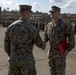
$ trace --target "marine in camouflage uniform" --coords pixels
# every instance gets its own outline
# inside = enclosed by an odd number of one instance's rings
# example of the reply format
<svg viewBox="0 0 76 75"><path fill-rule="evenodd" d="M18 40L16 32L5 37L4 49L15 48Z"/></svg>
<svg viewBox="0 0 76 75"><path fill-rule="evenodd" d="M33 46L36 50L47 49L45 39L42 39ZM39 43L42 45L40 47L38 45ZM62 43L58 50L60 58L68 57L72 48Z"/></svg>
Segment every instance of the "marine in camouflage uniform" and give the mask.
<svg viewBox="0 0 76 75"><path fill-rule="evenodd" d="M45 43L49 41L50 45L50 48L48 53L49 63L50 71L51 75L65 75L66 60L66 57L68 53L69 52L73 49L75 45L75 41L74 34L71 28L72 28L71 25L69 25L58 17L58 19L55 23L55 21L53 21L54 19L53 18L56 17L57 12L58 13L60 13L60 8L56 6L52 6L51 12L50 10L52 16L52 21L50 23L49 22L45 28L44 37L44 41ZM67 42L68 40L68 45L64 55L63 56L61 55L59 50L58 45L59 44L65 40L68 39Z"/></svg>
<svg viewBox="0 0 76 75"><path fill-rule="evenodd" d="M10 25L8 27L5 33L4 46L4 48L9 57L9 74L7 75L36 75L35 61L34 59L33 52L33 48L34 44L38 46L40 48L45 49L45 45L42 40L38 33L38 32L34 26L30 24L28 20L24 18L20 18L20 19L16 21ZM31 7L32 6L24 5L20 5L20 12L22 12L22 16L24 13L24 16L27 12L27 10L29 14L30 13Z"/></svg>

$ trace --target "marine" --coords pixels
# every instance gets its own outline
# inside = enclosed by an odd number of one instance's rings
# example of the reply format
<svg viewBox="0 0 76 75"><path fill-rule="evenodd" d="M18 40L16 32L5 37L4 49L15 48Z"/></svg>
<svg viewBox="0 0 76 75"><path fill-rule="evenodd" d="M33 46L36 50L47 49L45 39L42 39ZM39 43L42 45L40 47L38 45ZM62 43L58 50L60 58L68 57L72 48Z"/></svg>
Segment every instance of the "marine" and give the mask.
<svg viewBox="0 0 76 75"><path fill-rule="evenodd" d="M60 18L60 11L61 9L60 8L56 6L52 6L50 12L49 10L50 14L50 15L52 19L52 21L46 25L44 33L44 42L47 43L49 41L50 48L48 52L48 57L49 61L48 62L50 69L50 75L65 75L66 61L66 57L71 50L75 47L75 40L74 33L72 29L71 25L70 25L64 21ZM66 41L67 41L67 47L65 51L64 55L61 55L60 49L59 48L59 44L60 44L65 41Z"/></svg>
<svg viewBox="0 0 76 75"><path fill-rule="evenodd" d="M31 12L31 10L32 6L28 5L19 5L19 11L20 19L14 22L10 25L8 26L6 32L5 31L4 45L4 49L7 54L8 54L9 60L8 59L9 63L9 71L8 75L37 75L36 70L35 63L36 65L33 54L33 50L34 44L38 47L44 50L45 49L45 45L40 36L38 32L34 26L32 24L31 26L30 19L32 10Z"/></svg>

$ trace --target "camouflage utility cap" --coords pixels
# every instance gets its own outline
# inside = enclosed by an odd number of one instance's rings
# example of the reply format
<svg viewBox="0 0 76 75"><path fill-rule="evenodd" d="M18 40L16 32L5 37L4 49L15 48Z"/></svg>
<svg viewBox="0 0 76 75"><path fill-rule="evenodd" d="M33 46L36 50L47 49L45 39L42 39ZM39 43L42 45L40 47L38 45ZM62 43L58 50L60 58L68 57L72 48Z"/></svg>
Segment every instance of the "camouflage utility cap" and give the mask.
<svg viewBox="0 0 76 75"><path fill-rule="evenodd" d="M32 6L28 5L19 5L19 10L26 11L24 10L29 10L31 13L31 10Z"/></svg>
<svg viewBox="0 0 76 75"><path fill-rule="evenodd" d="M48 12L60 12L61 9L60 8L56 6L52 6L50 11Z"/></svg>

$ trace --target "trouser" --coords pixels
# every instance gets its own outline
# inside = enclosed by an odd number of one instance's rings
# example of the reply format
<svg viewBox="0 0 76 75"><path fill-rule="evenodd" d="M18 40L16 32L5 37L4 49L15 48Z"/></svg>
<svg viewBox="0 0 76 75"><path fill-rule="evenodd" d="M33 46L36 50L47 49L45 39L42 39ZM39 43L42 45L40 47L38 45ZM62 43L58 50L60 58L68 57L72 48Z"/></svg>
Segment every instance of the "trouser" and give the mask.
<svg viewBox="0 0 76 75"><path fill-rule="evenodd" d="M65 71L66 63L66 57L65 56L53 57L51 56L49 59L49 63L50 71L51 75L65 75Z"/></svg>
<svg viewBox="0 0 76 75"><path fill-rule="evenodd" d="M16 62L9 62L9 71L8 75L37 75L36 72L36 68L34 67L35 68L31 68L29 67L28 69L25 61L18 61Z"/></svg>

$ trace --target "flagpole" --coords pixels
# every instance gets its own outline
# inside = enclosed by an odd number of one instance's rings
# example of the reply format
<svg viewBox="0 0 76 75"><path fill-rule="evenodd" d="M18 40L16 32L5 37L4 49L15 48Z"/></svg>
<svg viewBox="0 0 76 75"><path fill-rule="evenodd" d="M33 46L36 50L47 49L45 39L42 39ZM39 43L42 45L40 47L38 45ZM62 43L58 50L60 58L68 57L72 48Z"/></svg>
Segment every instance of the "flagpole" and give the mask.
<svg viewBox="0 0 76 75"><path fill-rule="evenodd" d="M30 4L30 0L29 1L29 6Z"/></svg>

